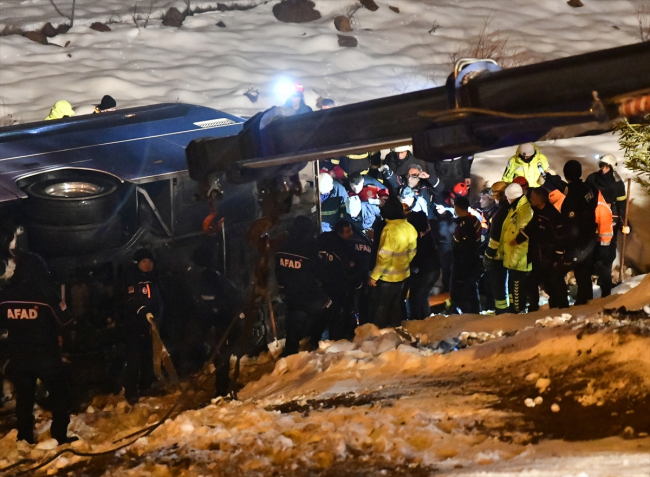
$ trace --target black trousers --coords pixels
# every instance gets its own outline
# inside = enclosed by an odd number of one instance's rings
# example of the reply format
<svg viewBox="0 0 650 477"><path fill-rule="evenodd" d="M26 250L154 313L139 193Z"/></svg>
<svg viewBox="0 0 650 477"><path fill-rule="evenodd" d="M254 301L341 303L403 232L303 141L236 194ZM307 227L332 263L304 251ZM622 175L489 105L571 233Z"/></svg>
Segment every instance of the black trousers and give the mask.
<svg viewBox="0 0 650 477"><path fill-rule="evenodd" d="M311 312L295 303L287 302L287 314L285 326L286 332L286 340L283 355L285 356L297 353L299 352L300 341L305 338L309 338L311 346L317 346L320 339L324 331L328 326L328 311L330 310L325 309L318 313Z"/></svg>
<svg viewBox="0 0 650 477"><path fill-rule="evenodd" d="M51 436L61 443L67 439L67 430L70 420L70 401L69 386L64 372L62 362L57 362L47 363L36 369L22 369L10 361L7 371L7 377L14 385L16 393L16 410L18 433L18 440L24 440L30 443L34 443L34 416L33 411L37 382L39 378L47 390L49 395L48 402L51 408L52 414Z"/></svg>
<svg viewBox="0 0 650 477"><path fill-rule="evenodd" d="M145 391L150 388L155 378L153 368L153 356L152 337L147 335L128 335L128 329L125 342L126 354L126 366L124 383L125 393L125 397L130 400L136 399Z"/></svg>
<svg viewBox="0 0 650 477"><path fill-rule="evenodd" d="M452 309L464 313L481 313L480 299L478 288L478 284L479 274L477 273L459 277L452 273L452 277L450 295Z"/></svg>
<svg viewBox="0 0 650 477"><path fill-rule="evenodd" d="M401 326L401 321L406 318L402 314L401 299L404 286L404 281L396 282L386 282L379 279L371 291L370 304L370 310L371 322L380 328L393 327Z"/></svg>
<svg viewBox="0 0 650 477"><path fill-rule="evenodd" d="M507 283L508 279L508 270L503 265L503 260L490 260L489 264L490 264L485 273L486 279L491 290L495 305L495 314L500 314L507 313L509 310Z"/></svg>
<svg viewBox="0 0 650 477"><path fill-rule="evenodd" d="M213 363L215 367L215 386L216 396L226 396L231 390L230 365L230 359L233 354L244 353L239 348L240 342L244 329L244 320L237 319L233 326L230 329L221 348L215 356ZM216 343L219 342L227 331L230 324L231 317L220 317L221 319L215 320L215 333Z"/></svg>
<svg viewBox="0 0 650 477"><path fill-rule="evenodd" d="M608 247L597 247L598 253L594 266L594 274L598 276L597 283L601 289L601 296L604 297L611 295L612 286L612 279L611 275L613 263L616 257L616 252L617 248L616 240L613 240Z"/></svg>
<svg viewBox="0 0 650 477"><path fill-rule="evenodd" d="M421 320L430 316L429 293L440 276L440 269L430 271L418 271L418 273L412 273L410 277L410 290L409 294L410 312L410 320Z"/></svg>
<svg viewBox="0 0 650 477"><path fill-rule="evenodd" d="M543 288L549 296L549 308L568 308L568 303L567 288L564 279L564 270L553 267L552 263L533 262L527 285L529 297L529 305L528 312L535 311L539 309L538 303L539 299L539 287Z"/></svg>
<svg viewBox="0 0 650 477"><path fill-rule="evenodd" d="M591 278L594 273L594 254L592 250L581 262L574 265L573 269L576 281L577 289L578 287L575 305L586 304L589 300L593 299L593 287Z"/></svg>
<svg viewBox="0 0 650 477"><path fill-rule="evenodd" d="M527 299L527 280L530 272L508 269L508 287L510 302L510 313L519 313L525 310ZM536 299L539 300L539 294Z"/></svg>
<svg viewBox="0 0 650 477"><path fill-rule="evenodd" d="M440 251L440 258L442 278L443 292L449 292L451 288L451 282L452 268L453 258L452 251L451 250L447 251Z"/></svg>

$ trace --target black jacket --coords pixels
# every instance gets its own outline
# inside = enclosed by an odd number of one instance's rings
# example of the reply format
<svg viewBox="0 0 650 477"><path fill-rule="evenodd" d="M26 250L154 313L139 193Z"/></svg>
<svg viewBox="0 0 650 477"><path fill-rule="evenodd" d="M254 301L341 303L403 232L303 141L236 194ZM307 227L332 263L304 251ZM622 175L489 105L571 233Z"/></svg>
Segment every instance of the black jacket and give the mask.
<svg viewBox="0 0 650 477"><path fill-rule="evenodd" d="M393 173L399 176L408 174L408 170L412 164L418 164L422 169L430 174L435 174L435 169L433 163L427 163L424 161L413 156L413 154L408 150L405 160L400 160L397 152L391 151L384 159L384 164L388 166Z"/></svg>
<svg viewBox="0 0 650 477"><path fill-rule="evenodd" d="M453 247L452 251L453 261L453 271L454 281L466 277L476 277L480 272L481 266L479 258L479 248L481 241L481 224L478 219L471 214L463 217L458 217L455 219L456 225L453 236Z"/></svg>
<svg viewBox="0 0 650 477"><path fill-rule="evenodd" d="M590 185L586 184L581 179L568 184L566 196L562 204L561 213L566 229L567 242L568 248L574 251L580 250L584 251L591 248L595 242L596 232L595 212L598 201L598 191Z"/></svg>
<svg viewBox="0 0 650 477"><path fill-rule="evenodd" d="M540 263L550 266L563 260L566 241L563 219L559 211L548 202L542 210L534 208L533 218L519 233L516 238L517 243L522 243L528 240L528 261L533 264Z"/></svg>
<svg viewBox="0 0 650 477"><path fill-rule="evenodd" d="M423 212L411 212L407 214L407 221L415 228L418 233L417 244L417 252L410 264L411 270L418 270L418 273L426 273L440 269L440 262L437 248L433 232L431 228L430 222L427 217Z"/></svg>
<svg viewBox="0 0 650 477"><path fill-rule="evenodd" d="M330 305L330 299L320 286L320 273L317 243L313 240L290 235L286 242L275 255L275 276L289 305L297 308L318 313Z"/></svg>
<svg viewBox="0 0 650 477"><path fill-rule="evenodd" d="M499 203L497 210L488 223L488 245L485 251L485 256L490 259L496 259L500 242L503 225L510 209L510 205L505 198Z"/></svg>
<svg viewBox="0 0 650 477"><path fill-rule="evenodd" d="M362 279L359 268L357 267L349 245L346 240L338 236L335 231L322 233L318 238L318 250L320 273L324 289L330 298L340 300L344 300L350 290L360 288Z"/></svg>
<svg viewBox="0 0 650 477"><path fill-rule="evenodd" d="M625 184L617 173L611 169L606 175L599 171L590 174L585 181L588 184L593 186L601 192L605 200L610 206L613 218L614 228L619 228L623 226L625 222L625 217L627 202L627 197Z"/></svg>
<svg viewBox="0 0 650 477"><path fill-rule="evenodd" d="M428 206L427 215L429 220L435 220L437 217L435 211L435 204L442 204L442 196L444 185L433 172L428 179L420 179L417 186L413 190L416 196L423 197ZM402 191L408 184L408 174L402 175L397 175L390 170L384 173L385 178L395 194L399 196Z"/></svg>
<svg viewBox="0 0 650 477"><path fill-rule="evenodd" d="M157 277L154 272L144 273L135 264L127 273L124 283L125 304L124 309L124 323L127 333L141 336L150 334L150 325L146 317L148 313L153 314L158 323L162 323L162 315L163 311L162 296Z"/></svg>
<svg viewBox="0 0 650 477"><path fill-rule="evenodd" d="M9 285L0 292L0 327L8 330L9 357L15 369L34 370L40 369L44 366L59 366L61 362L58 338L61 328L72 323L72 317L56 293L54 285L47 280L48 272L42 259L36 254L21 254L22 260L17 260L16 271Z"/></svg>

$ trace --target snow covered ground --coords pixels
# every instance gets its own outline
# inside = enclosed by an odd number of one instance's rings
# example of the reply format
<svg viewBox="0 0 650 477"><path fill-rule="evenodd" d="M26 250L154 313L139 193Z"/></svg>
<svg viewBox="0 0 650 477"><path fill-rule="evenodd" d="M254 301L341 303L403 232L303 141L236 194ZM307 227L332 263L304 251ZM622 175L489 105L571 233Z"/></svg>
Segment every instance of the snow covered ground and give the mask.
<svg viewBox="0 0 650 477"><path fill-rule="evenodd" d="M647 389L650 379L649 338L643 315L620 316L600 312L614 297L571 311L570 323L541 312L525 316L432 318L406 326L415 342L389 330L380 332L367 327L354 343L339 342L312 354L303 353L275 363L269 355L246 363L247 386L241 393L241 402L218 402L178 415L119 455L87 462L68 454L55 461L48 474L123 476L212 475L304 475L645 476L650 475L650 451ZM451 69L450 55L470 46L489 18L488 30L508 38L506 56L538 61L638 42L637 2L618 0L583 0L583 8L571 8L564 0L476 0L378 1L378 11L358 10L352 19L357 48L339 48L333 17L350 11L352 0L316 0L322 19L306 24L282 24L272 16L273 1L246 11L211 12L187 18L181 29L160 26L159 15L169 5L160 1L146 28L134 24L128 13L134 2L79 2L78 18L70 32L51 39L52 45L40 45L17 35L0 37L0 121L6 124L44 119L55 100L68 99L80 114L89 113L105 93L114 96L120 108L154 103L178 101L201 104L247 117L280 101L273 92L276 81L285 76L305 84L307 102L313 106L319 96L332 98L339 105L440 85ZM131 410L121 396L99 397L87 411L74 417L72 428L82 439L75 449L99 451L113 447L112 441L160 418L176 396L146 399ZM614 136L606 135L540 144L556 171L568 157L580 159L588 173L596 169L595 154L619 153ZM0 25L37 29L46 22L68 23L64 16L52 14L53 1L10 2L0 1ZM645 228L647 199L636 187L630 215L634 228L627 256L640 268L650 263L650 231ZM24 458L37 460L52 454L47 442L48 414L40 414L41 450L16 442L14 431L0 439L0 468ZM513 148L480 154L473 170L475 189L499 179ZM462 337L461 345L484 342L444 356L431 351L440 340ZM650 285L642 283L620 299L638 304L650 295ZM112 32L99 33L87 27L92 21L111 21ZM256 104L243 94L252 88L260 93ZM192 395L195 404L209 401L204 391ZM138 3L144 11L152 4Z"/></svg>

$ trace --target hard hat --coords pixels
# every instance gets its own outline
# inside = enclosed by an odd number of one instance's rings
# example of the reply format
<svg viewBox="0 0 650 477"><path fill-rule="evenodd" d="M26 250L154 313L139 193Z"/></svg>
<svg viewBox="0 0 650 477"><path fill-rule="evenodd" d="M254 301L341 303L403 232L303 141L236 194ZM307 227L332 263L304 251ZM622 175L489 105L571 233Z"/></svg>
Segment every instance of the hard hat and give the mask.
<svg viewBox="0 0 650 477"><path fill-rule="evenodd" d="M529 183L528 183L527 179L522 176L518 176L514 178L512 182L518 184L523 188L525 187L529 187Z"/></svg>
<svg viewBox="0 0 650 477"><path fill-rule="evenodd" d="M535 147L533 143L526 143L519 146L519 152L520 154L524 154L527 156L532 156L535 152Z"/></svg>
<svg viewBox="0 0 650 477"><path fill-rule="evenodd" d="M614 170L616 169L617 165L617 158L612 154L606 154L602 156L601 156L598 161L599 167L601 164L605 164L609 166Z"/></svg>
<svg viewBox="0 0 650 477"><path fill-rule="evenodd" d="M468 194L469 190L467 185L463 182L464 183L458 183L453 187L452 194L454 197L459 196L465 196Z"/></svg>
<svg viewBox="0 0 650 477"><path fill-rule="evenodd" d="M512 183L505 189L505 194L508 200L511 201L515 200L519 198L523 195L523 191L522 186L516 183Z"/></svg>
<svg viewBox="0 0 650 477"><path fill-rule="evenodd" d="M509 184L503 181L499 181L494 183L491 187L493 197L494 196L499 195L504 193L508 185Z"/></svg>
<svg viewBox="0 0 650 477"><path fill-rule="evenodd" d="M395 148L394 149L395 152L402 152L411 151L411 146L409 145L405 145L403 146L399 146Z"/></svg>
<svg viewBox="0 0 650 477"><path fill-rule="evenodd" d="M327 173L323 172L318 175L319 189L320 194L326 194L330 192L333 188L333 179L331 175Z"/></svg>

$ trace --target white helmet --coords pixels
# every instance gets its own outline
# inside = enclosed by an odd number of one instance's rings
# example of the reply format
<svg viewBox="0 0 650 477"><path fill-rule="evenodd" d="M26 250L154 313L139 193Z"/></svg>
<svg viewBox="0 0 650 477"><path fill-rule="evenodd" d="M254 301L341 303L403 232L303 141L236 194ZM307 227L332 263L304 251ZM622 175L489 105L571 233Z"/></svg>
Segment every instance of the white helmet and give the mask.
<svg viewBox="0 0 650 477"><path fill-rule="evenodd" d="M394 148L394 151L399 153L400 152L412 151L411 150L411 146L409 145L402 145L404 146L399 146Z"/></svg>
<svg viewBox="0 0 650 477"><path fill-rule="evenodd" d="M322 194L326 194L330 192L333 188L333 179L331 175L325 172L321 172L318 177L319 192Z"/></svg>
<svg viewBox="0 0 650 477"><path fill-rule="evenodd" d="M510 183L505 190L505 193L506 197L509 201L513 201L519 198L523 195L523 189L520 184L514 183Z"/></svg>
<svg viewBox="0 0 650 477"><path fill-rule="evenodd" d="M608 165L614 170L616 170L617 164L617 158L612 154L608 154L601 156L598 160L598 164L604 164Z"/></svg>

